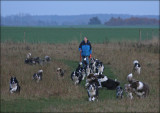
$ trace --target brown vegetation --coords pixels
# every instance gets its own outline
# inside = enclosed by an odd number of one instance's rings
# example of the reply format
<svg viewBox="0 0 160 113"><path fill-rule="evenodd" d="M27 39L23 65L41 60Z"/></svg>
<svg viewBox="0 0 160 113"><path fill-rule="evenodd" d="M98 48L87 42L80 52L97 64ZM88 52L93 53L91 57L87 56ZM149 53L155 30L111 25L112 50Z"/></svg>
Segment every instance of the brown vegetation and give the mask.
<svg viewBox="0 0 160 113"><path fill-rule="evenodd" d="M10 100L19 98L34 99L32 98L55 96L66 99L80 99L87 96L86 91L83 87L74 86L70 79L71 69L70 67L66 65L58 59L63 59L75 61L79 61L78 42L72 42L68 44L55 44L39 43L41 44L17 43L8 42L6 43L1 43L1 99L6 100ZM129 42L114 43L100 44L92 44L93 50L93 57L100 59L104 64L108 64L112 69L119 79L123 84L127 82L126 78L128 74L132 72L133 64L133 60L138 60L142 66L141 75L134 75L134 79L135 78L144 82L148 84L150 88L150 93L148 97L144 99L140 99L136 98L131 101L129 99L125 98L121 100L112 100L112 99L96 102L98 103L92 103L87 102L72 106L65 107L61 106L61 108L58 107L54 109L52 106L43 111L59 111L80 112L84 111L89 112L115 112L119 111L126 112L132 111L133 112L158 112L159 108L159 53L159 48L158 41L152 40L154 41L142 42L141 44ZM24 64L24 60L28 52L31 52L33 56L38 56L43 58L46 55L50 56L53 60L51 62L42 66L38 65L32 66ZM10 96L9 91L9 82L10 78L9 73L16 76L22 88L20 95ZM38 83L32 81L32 75L39 70L37 69L44 69L43 80ZM56 73L57 67L61 67L65 70L67 70L63 78L59 78Z"/></svg>

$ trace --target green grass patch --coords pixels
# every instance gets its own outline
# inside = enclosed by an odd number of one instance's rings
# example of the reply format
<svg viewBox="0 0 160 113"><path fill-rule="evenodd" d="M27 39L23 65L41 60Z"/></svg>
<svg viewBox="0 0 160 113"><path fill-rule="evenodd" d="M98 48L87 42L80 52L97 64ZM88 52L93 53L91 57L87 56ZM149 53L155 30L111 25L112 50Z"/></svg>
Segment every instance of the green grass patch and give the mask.
<svg viewBox="0 0 160 113"><path fill-rule="evenodd" d="M32 99L18 99L10 101L6 101L2 100L1 103L1 112L42 112L43 110L44 109L50 107L48 106L52 106L56 108L57 109L61 109L61 107L66 108L73 105L82 103L84 101L78 101L75 99L62 99L58 97L52 97L48 98L39 98L34 100Z"/></svg>

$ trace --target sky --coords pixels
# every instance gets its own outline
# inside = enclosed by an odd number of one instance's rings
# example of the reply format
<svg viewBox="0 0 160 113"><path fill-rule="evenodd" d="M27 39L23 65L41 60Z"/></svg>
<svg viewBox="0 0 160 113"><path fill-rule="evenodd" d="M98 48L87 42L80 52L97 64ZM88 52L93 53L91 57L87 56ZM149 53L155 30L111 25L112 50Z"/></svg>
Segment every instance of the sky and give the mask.
<svg viewBox="0 0 160 113"><path fill-rule="evenodd" d="M71 15L90 14L122 14L141 15L159 15L159 1L1 1L1 14L2 16L6 16L16 14L22 14L41 15Z"/></svg>

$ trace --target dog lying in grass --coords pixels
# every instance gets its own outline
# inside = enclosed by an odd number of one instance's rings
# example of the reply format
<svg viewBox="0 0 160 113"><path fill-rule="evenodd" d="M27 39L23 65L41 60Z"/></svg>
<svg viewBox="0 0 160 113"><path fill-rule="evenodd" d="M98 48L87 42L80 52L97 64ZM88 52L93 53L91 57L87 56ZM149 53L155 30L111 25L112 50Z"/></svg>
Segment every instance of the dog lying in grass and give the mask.
<svg viewBox="0 0 160 113"><path fill-rule="evenodd" d="M57 74L62 77L64 76L64 72L65 72L63 69L59 68L57 68Z"/></svg>
<svg viewBox="0 0 160 113"><path fill-rule="evenodd" d="M34 73L33 77L33 81L34 80L38 83L41 79L42 81L42 76L43 70L40 70L36 73Z"/></svg>

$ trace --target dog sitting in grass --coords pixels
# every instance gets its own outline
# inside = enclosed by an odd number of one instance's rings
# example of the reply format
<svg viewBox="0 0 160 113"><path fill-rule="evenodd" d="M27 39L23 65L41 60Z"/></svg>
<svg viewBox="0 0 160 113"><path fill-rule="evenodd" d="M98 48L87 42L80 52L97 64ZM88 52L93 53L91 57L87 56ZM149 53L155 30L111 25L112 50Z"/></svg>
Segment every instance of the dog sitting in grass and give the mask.
<svg viewBox="0 0 160 113"><path fill-rule="evenodd" d="M140 74L141 71L141 67L138 61L136 60L134 60L133 63L134 64L133 68L133 72L137 72L135 73Z"/></svg>
<svg viewBox="0 0 160 113"><path fill-rule="evenodd" d="M87 87L88 97L89 97L89 101L93 101L97 100L98 102L98 87L96 83L97 82L91 81Z"/></svg>
<svg viewBox="0 0 160 113"><path fill-rule="evenodd" d="M80 84L82 80L82 77L81 72L73 71L71 74L71 78L75 85Z"/></svg>
<svg viewBox="0 0 160 113"><path fill-rule="evenodd" d="M12 93L16 93L16 92L20 93L20 88L18 80L17 81L16 77L12 77L11 75L10 84L10 90L9 88L11 94Z"/></svg>
<svg viewBox="0 0 160 113"><path fill-rule="evenodd" d="M87 89L89 100L89 101L93 101L97 100L98 102L98 87L99 83L97 78L95 78L93 74L89 74L91 75L87 76L86 84L85 85Z"/></svg>

